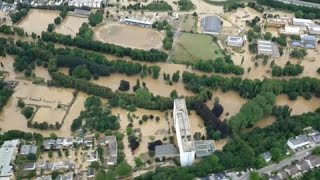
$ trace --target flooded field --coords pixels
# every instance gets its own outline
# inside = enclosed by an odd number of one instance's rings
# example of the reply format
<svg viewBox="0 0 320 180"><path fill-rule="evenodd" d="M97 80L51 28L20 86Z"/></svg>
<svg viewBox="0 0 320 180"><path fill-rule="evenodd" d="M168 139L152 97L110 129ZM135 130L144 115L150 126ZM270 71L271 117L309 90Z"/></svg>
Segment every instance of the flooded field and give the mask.
<svg viewBox="0 0 320 180"><path fill-rule="evenodd" d="M309 112L313 112L314 111L319 107L320 103L320 98L314 97L310 100L306 100L301 97L298 97L297 100L293 101L290 101L287 96L288 95L278 95L276 99L276 105L287 105L292 108L291 116L292 115L298 115Z"/></svg>
<svg viewBox="0 0 320 180"><path fill-rule="evenodd" d="M223 120L228 119L238 113L242 105L248 101L247 99L244 99L239 96L238 92L233 91L229 91L225 93L219 90L220 91L213 91L213 96L212 100L211 100L206 103L209 108L212 109L213 107L214 102L214 98L217 97L219 98L219 103L223 106L224 110L224 111L220 118L223 122Z"/></svg>
<svg viewBox="0 0 320 180"><path fill-rule="evenodd" d="M84 22L88 22L88 18L85 18L73 16L67 16L63 21L60 26L58 26L55 30L55 32L67 35L72 35L70 36L75 37L78 32L79 32L79 28L81 27Z"/></svg>
<svg viewBox="0 0 320 180"><path fill-rule="evenodd" d="M36 33L37 35L41 35L42 30L43 31L47 31L48 24L53 23L54 19L55 18L59 16L59 11L46 10L34 9L30 9L27 16L16 26L23 28L25 32L26 32L31 35L32 32Z"/></svg>
<svg viewBox="0 0 320 180"><path fill-rule="evenodd" d="M96 28L94 34L94 39L105 42L110 43L112 43L123 46L128 47L140 49L147 49L156 48L158 49L162 47L162 41L164 37L164 35L158 31L147 28L143 28L134 26L123 25L117 24L106 24L108 25L103 25Z"/></svg>
<svg viewBox="0 0 320 180"><path fill-rule="evenodd" d="M66 110L62 109L54 108L54 109L51 107L41 107L36 113L33 119L33 122L37 122L40 123L45 122L49 122L51 124L55 124L55 122L61 123L64 116L66 112Z"/></svg>
<svg viewBox="0 0 320 180"><path fill-rule="evenodd" d="M172 131L173 121L171 115L171 111L168 111L168 117L165 112L147 110L138 108L136 112L131 112L130 114L133 118L133 130L140 132L141 136L140 146L132 153L130 148L128 146L128 141L126 132L126 128L129 123L127 112L126 110L119 108L112 108L112 114L117 115L120 119L120 124L121 128L120 131L126 135L123 140L125 148L124 149L124 153L126 154L126 158L129 164L133 165L134 163L133 161L134 157L139 157L140 155L148 152L148 143L156 140L160 140L164 142L169 142L169 137L174 135ZM192 133L199 132L205 135L206 131L202 121L200 117L196 115L197 114L193 110L189 116L191 129ZM143 121L143 124L139 124L139 120L141 120L143 115L153 115L154 117L158 116L161 120L157 121L155 119L148 119L148 121Z"/></svg>
<svg viewBox="0 0 320 180"><path fill-rule="evenodd" d="M194 94L192 92L185 89L183 84L181 83L175 83L171 86L163 80L162 75L161 76L160 75L158 80L154 79L150 76L143 78L137 75L133 76L128 76L121 74L114 74L108 77L101 77L97 80L93 80L94 83L103 86L111 88L114 91L118 89L121 80L125 80L129 82L130 84L130 88L129 93L133 93L133 88L132 88L136 83L137 79L139 79L140 83L141 86L143 81L144 82L146 83L146 86L149 90L151 92L155 95L166 96L164 97L169 97L172 90L176 90L178 93L178 95L190 96Z"/></svg>

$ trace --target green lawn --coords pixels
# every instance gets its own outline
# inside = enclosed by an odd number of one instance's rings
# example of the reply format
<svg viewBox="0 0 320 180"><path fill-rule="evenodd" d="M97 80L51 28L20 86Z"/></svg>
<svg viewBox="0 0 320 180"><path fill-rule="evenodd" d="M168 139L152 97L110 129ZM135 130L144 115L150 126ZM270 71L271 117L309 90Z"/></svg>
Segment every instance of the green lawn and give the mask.
<svg viewBox="0 0 320 180"><path fill-rule="evenodd" d="M212 40L212 36L200 34L183 33L176 42L175 47L173 59L174 63L192 64L196 61L202 59L202 60L215 59L218 57L222 57L224 55L222 54L221 54L219 46Z"/></svg>

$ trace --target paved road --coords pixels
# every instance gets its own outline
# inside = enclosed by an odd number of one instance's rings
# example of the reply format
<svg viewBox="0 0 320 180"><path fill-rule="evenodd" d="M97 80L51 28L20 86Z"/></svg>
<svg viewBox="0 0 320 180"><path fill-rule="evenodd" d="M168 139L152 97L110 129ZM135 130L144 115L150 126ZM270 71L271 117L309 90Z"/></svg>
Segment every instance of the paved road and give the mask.
<svg viewBox="0 0 320 180"><path fill-rule="evenodd" d="M288 4L292 4L304 6L308 7L312 7L319 8L320 10L320 4L309 2L297 0L275 0L281 2Z"/></svg>

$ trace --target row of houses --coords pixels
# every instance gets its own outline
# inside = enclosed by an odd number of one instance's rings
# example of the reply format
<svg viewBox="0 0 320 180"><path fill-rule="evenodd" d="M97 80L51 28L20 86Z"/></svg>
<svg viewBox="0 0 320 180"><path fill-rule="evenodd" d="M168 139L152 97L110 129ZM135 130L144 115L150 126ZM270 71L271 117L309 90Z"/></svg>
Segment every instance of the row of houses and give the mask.
<svg viewBox="0 0 320 180"><path fill-rule="evenodd" d="M315 168L316 168L320 167L320 157L318 156L311 155L302 160L297 162L296 163L283 168L283 169L276 174L269 177L269 180L281 180L286 179L297 178L302 175L302 174Z"/></svg>
<svg viewBox="0 0 320 180"><path fill-rule="evenodd" d="M75 169L75 162L71 160L65 160L63 161L59 161L55 162L47 161L31 162L23 164L23 170L25 171L42 170L47 171L62 170L71 171Z"/></svg>

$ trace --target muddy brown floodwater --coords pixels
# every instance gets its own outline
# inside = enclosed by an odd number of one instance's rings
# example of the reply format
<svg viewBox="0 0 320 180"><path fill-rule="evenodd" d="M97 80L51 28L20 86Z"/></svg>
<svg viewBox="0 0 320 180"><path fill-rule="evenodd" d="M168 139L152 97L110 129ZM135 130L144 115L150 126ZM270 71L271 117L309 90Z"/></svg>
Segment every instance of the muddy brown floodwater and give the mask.
<svg viewBox="0 0 320 180"><path fill-rule="evenodd" d="M47 31L48 24L53 23L54 23L54 18L58 17L59 15L59 11L55 11L51 10L50 11L46 10L34 9L30 9L27 16L20 22L19 22L17 26L23 28L25 32L27 32L30 36L33 31L35 33L40 36L42 31Z"/></svg>
<svg viewBox="0 0 320 180"><path fill-rule="evenodd" d="M72 16L68 15L59 26L55 28L55 32L67 35L71 35L71 36L75 37L78 32L79 32L79 28L81 27L84 22L88 22L88 18L79 17L75 16Z"/></svg>
<svg viewBox="0 0 320 180"><path fill-rule="evenodd" d="M288 95L278 95L276 99L276 105L287 105L292 108L291 116L292 115L300 115L304 113L311 112L315 111L320 105L320 98L314 97L310 100L305 100L304 98L300 97L296 98L298 99L294 101L290 101L287 96Z"/></svg>

